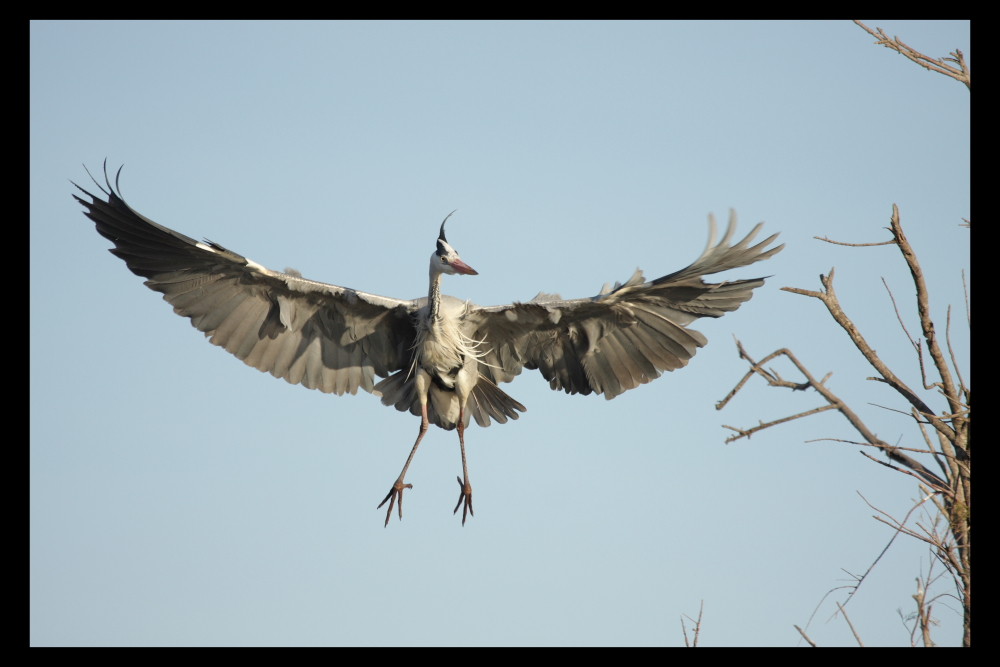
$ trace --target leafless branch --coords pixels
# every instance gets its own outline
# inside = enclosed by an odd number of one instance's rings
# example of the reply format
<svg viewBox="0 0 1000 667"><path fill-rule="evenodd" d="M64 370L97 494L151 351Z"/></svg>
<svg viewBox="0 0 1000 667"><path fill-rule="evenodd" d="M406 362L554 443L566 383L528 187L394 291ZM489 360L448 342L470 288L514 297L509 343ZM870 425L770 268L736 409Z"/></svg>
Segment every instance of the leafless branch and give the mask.
<svg viewBox="0 0 1000 667"><path fill-rule="evenodd" d="M766 423L762 422L755 426L747 429L743 429L727 425L722 427L735 431L738 435L731 436L725 440L726 445L742 438L750 438L755 432L793 420L809 416L832 409L838 409L835 405L822 406L803 412Z"/></svg>
<svg viewBox="0 0 1000 667"><path fill-rule="evenodd" d="M831 268L828 276L819 276L824 290L820 292L809 291L798 288L782 287L783 291L806 295L820 300L827 308L833 318L847 333L852 341L867 361L882 377L889 384L909 402L921 412L933 414L933 412L906 383L901 380L881 359L843 310L834 288L834 279L835 269ZM938 428L947 429L947 425L941 424Z"/></svg>
<svg viewBox="0 0 1000 667"><path fill-rule="evenodd" d="M814 236L815 239L832 244L851 247L862 247L881 246L894 244L895 242L891 240L881 242L859 243L852 243L836 241L825 237Z"/></svg>
<svg viewBox="0 0 1000 667"><path fill-rule="evenodd" d="M921 268L915 252L907 239L900 223L898 206L894 203L891 221L892 231L910 271L917 293L917 307L924 338L927 343L928 351L935 365L942 382L946 397L950 406L950 412L955 413L959 412L962 406L961 399L953 382L950 371L939 345L930 311L929 298L929 291ZM928 409L921 412L932 412Z"/></svg>
<svg viewBox="0 0 1000 667"><path fill-rule="evenodd" d="M882 45L901 54L926 69L946 75L963 83L971 90L971 73L962 52L957 49L950 53L950 57L935 59L927 56L919 52L895 37L891 38L880 28L872 30L860 21L854 20L856 24L877 39L876 44ZM957 67L947 63L955 63Z"/></svg>
<svg viewBox="0 0 1000 667"><path fill-rule="evenodd" d="M949 305L947 309L946 320L946 341L952 366L955 370L959 382L959 386L965 389L963 399L967 403L969 402L968 387L961 373L961 368L956 359L954 348L951 341L951 306Z"/></svg>
<svg viewBox="0 0 1000 667"><path fill-rule="evenodd" d="M838 609L843 616L855 639L860 647L864 647L864 644L856 630L854 626L851 622L843 606L838 601L837 605Z"/></svg>
<svg viewBox="0 0 1000 667"><path fill-rule="evenodd" d="M828 410L835 409L840 412L863 437L870 444L884 451L887 456L915 471L928 483L935 487L946 487L941 479L919 462L903 453L896 447L878 438L852 409L827 387L823 383L816 381L812 374L795 356L791 351L783 348L765 357L764 362L780 356L786 357L807 380L803 383L795 383L778 379L775 373L762 369L762 363L755 362L737 339L737 346L741 357L750 363L752 373L760 375L772 386L799 389L811 387L821 394L827 404L802 413L759 424L750 428L726 427L738 434L726 439L727 443L746 437L766 428ZM723 400L717 403L717 409L721 409L745 383L745 377Z"/></svg>
<svg viewBox="0 0 1000 667"><path fill-rule="evenodd" d="M882 558L886 554L898 535L903 532L908 532L904 525L909 519L910 515L926 500L926 498L908 511L902 522L898 522L894 524L882 521L896 529L883 549L869 566L867 570L861 576L856 578L856 582L848 595L845 599L843 604L846 605L853 597L860 587ZM872 505L860 492L858 494L866 504L877 512L886 516L891 516Z"/></svg>
<svg viewBox="0 0 1000 667"><path fill-rule="evenodd" d="M917 359L921 378L921 383L925 389L933 388L927 382L924 364L922 346L921 342L913 338L908 330L904 321L899 311L894 295L885 278L882 278L882 282L888 294L898 321L907 338L917 355Z"/></svg>
<svg viewBox="0 0 1000 667"><path fill-rule="evenodd" d="M913 596L917 606L917 617L923 643L925 647L931 647L935 645L931 637L930 631L932 622L931 619L931 605L926 603L926 590L922 585L918 577L918 592Z"/></svg>
<svg viewBox="0 0 1000 667"><path fill-rule="evenodd" d="M937 491L944 494L950 495L952 492L941 478L928 470L920 464L917 469L911 464L915 461L896 452L895 454L887 452L890 459L897 460L912 469L909 470L875 458L865 452L860 452L862 455L879 464L901 473L914 477L920 481L928 484Z"/></svg>
<svg viewBox="0 0 1000 667"><path fill-rule="evenodd" d="M804 630L797 625L792 625L808 643L813 647L817 647L816 643L806 634Z"/></svg>
<svg viewBox="0 0 1000 667"><path fill-rule="evenodd" d="M697 647L698 645L704 605L704 601L702 599L697 620L692 619L688 616L684 615L681 618L682 631L684 638L686 647ZM693 630L693 641L689 641L687 630L684 620L686 618L695 623Z"/></svg>
<svg viewBox="0 0 1000 667"><path fill-rule="evenodd" d="M881 280L888 294L898 321L906 336L909 341L914 348L919 354L920 346L919 342L911 336L901 315L893 293L884 277ZM920 362L922 367L922 359Z"/></svg>
<svg viewBox="0 0 1000 667"><path fill-rule="evenodd" d="M969 297L969 292L966 277L964 269L962 272L962 276L964 299L965 306L967 317L967 325L971 327L971 311Z"/></svg>
<svg viewBox="0 0 1000 667"><path fill-rule="evenodd" d="M934 561L932 560L928 567L926 577L916 577L916 593L912 596L916 605L916 612L903 619L905 626L908 620L913 620L913 626L911 630L911 645L916 646L918 644L915 638L919 632L920 640L925 647L932 647L936 645L932 638L931 628L938 623L933 617L933 606L936 601L946 598L944 594L928 597L928 592L933 584L943 575L934 575Z"/></svg>
<svg viewBox="0 0 1000 667"><path fill-rule="evenodd" d="M829 442L837 442L859 446L881 448L871 443L860 441L856 441L837 438L815 438L817 439L806 440L805 443L820 442L824 441ZM923 454L939 454L935 450L928 448L921 449L901 446L899 445L892 445L893 448L900 451L908 451Z"/></svg>

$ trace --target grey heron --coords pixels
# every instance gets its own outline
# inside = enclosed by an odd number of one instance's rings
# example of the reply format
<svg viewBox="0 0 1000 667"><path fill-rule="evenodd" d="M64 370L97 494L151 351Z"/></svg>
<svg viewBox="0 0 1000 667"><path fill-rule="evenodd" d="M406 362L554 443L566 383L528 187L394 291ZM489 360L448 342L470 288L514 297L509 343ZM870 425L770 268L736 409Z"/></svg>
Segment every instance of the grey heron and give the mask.
<svg viewBox="0 0 1000 667"><path fill-rule="evenodd" d="M401 520L406 473L430 425L458 432L462 463L459 499L452 514L463 508L462 524L474 514L464 435L473 418L482 427L515 419L527 408L499 388L526 369L539 370L552 389L572 394L602 394L609 399L685 365L708 339L687 326L699 317L721 317L749 299L765 278L706 283L703 276L752 264L777 254L784 245L770 247L777 233L751 246L763 223L756 225L744 239L732 244L736 218L732 213L725 234L718 240L714 217L709 217L709 241L703 254L686 268L647 282L639 269L626 282L608 285L593 297L566 300L543 292L530 301L483 308L441 293L443 275L477 275L447 241L443 219L430 261L428 296L411 300L391 298L307 279L292 270L274 271L209 240L201 242L156 223L131 208L120 195L120 168L113 186L105 169L105 187L93 180L104 196L97 196L73 183L90 201L73 194L101 234L115 245L110 250L208 338L252 367L308 388L341 395L362 390L381 397L382 404L420 416L420 429L401 472L378 508L389 502L384 524L388 525L395 505Z"/></svg>

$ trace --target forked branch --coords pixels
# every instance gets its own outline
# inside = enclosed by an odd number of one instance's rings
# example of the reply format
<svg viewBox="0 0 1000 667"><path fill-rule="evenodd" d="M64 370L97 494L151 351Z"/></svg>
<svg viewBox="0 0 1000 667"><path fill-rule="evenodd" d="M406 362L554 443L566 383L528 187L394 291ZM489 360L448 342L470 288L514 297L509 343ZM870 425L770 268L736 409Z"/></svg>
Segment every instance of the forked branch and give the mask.
<svg viewBox="0 0 1000 667"><path fill-rule="evenodd" d="M759 431L829 410L837 410L861 436L861 441L850 443L879 448L889 460L884 462L862 451L862 455L893 470L915 477L925 490L923 503L930 499L948 524L944 531L919 525L915 529L881 511L877 519L894 528L894 535L903 534L924 541L956 581L965 614L964 644L970 644L971 559L971 527L970 508L971 464L970 432L971 418L970 389L962 375L950 336L950 308L945 333L947 354L938 339L930 308L929 291L917 257L903 230L897 205L893 207L890 225L891 241L876 243L843 243L826 239L821 240L856 248L886 245L896 245L906 264L914 286L920 333L917 337L908 331L894 296L889 292L893 310L907 340L916 352L924 391L934 389L946 403L946 409L936 413L915 390L906 384L879 356L843 308L834 287L834 269L820 277L821 290L785 287L781 290L819 300L878 376L867 378L890 386L908 405L907 413L916 424L923 447L894 445L881 440L846 402L833 392L828 382L829 372L820 381L788 348L780 348L757 362L737 339L738 356L750 367L726 397L717 403L717 410L722 408L756 376L764 379L769 386L797 391L815 390L823 403L809 410L743 427L725 426L736 434L727 438L727 443L751 436ZM930 602L921 596L918 602L918 623L925 645L929 645ZM786 360L794 367L797 377L787 379L768 363ZM934 472L909 453L931 457L939 471ZM924 366L924 351L931 363ZM868 574L859 578L854 590Z"/></svg>

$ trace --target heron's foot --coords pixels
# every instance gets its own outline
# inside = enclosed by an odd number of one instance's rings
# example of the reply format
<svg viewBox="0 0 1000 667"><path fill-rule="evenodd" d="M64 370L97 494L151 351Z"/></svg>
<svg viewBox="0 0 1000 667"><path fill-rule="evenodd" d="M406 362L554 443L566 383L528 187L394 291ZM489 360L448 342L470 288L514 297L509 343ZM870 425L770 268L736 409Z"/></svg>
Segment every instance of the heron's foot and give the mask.
<svg viewBox="0 0 1000 667"><path fill-rule="evenodd" d="M464 526L468 514L474 516L472 501L472 489L471 485L467 480L463 482L462 478L456 477L461 490L459 499L453 512L455 515L464 501L462 524Z"/></svg>
<svg viewBox="0 0 1000 667"><path fill-rule="evenodd" d="M400 521L402 517L403 490L412 488L413 484L403 484L402 479L397 479L390 491L376 509L380 509L388 500L389 504L386 516L385 527L389 523L394 505L398 503L398 514Z"/></svg>

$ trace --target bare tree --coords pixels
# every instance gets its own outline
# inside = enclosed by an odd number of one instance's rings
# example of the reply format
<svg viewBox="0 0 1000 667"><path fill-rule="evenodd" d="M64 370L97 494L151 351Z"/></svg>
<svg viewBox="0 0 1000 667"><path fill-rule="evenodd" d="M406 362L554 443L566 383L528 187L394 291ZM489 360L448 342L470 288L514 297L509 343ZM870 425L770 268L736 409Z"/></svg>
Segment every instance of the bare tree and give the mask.
<svg viewBox="0 0 1000 667"><path fill-rule="evenodd" d="M946 573L955 585L954 596L963 607L963 645L971 646L971 451L970 447L971 389L963 375L951 342L951 306L947 311L943 345L930 310L930 293L916 253L904 234L898 208L894 203L890 223L891 239L877 243L844 243L824 238L820 241L852 246L896 246L908 268L916 293L916 313L920 334L912 336L890 290L889 294L897 319L914 351L924 390L934 390L941 404L932 407L881 359L843 308L834 289L834 270L820 277L820 291L785 286L781 290L820 300L836 324L843 330L876 375L866 379L887 385L902 402L914 426L912 445L891 444L879 438L852 407L826 385L829 373L819 379L787 348L778 349L757 361L737 340L738 355L750 365L746 374L716 407L721 410L754 376L764 379L770 387L795 391L815 391L822 400L816 408L742 428L726 426L736 433L726 440L732 442L777 425L832 410L837 411L861 437L849 443L877 450L886 460L862 451L866 458L917 480L921 496L905 517L897 518L876 507L876 518L895 529L891 540L865 573L855 577L845 601L837 607L849 625L844 607L899 534L926 542L934 558L925 576L917 577L916 612L903 620L911 625L912 644L934 645L930 632L933 607L942 597L928 591ZM931 59L895 38L856 22L881 44L930 69L959 80L971 89L970 71L960 50L953 51L950 58ZM768 363L789 363L798 376L788 380ZM966 326L971 326L967 288L965 289ZM801 628L795 627L808 642L813 643ZM943 565L944 571L935 574L935 564ZM851 629L860 644L861 640L852 624Z"/></svg>

